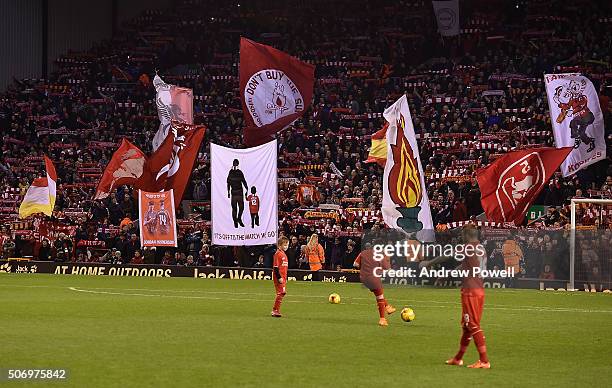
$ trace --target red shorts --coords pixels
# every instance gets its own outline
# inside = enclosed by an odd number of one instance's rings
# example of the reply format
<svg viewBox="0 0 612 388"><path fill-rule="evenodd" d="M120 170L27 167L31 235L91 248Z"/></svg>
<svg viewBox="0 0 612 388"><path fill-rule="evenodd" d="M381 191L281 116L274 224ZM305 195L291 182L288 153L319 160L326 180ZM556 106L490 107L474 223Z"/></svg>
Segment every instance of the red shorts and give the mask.
<svg viewBox="0 0 612 388"><path fill-rule="evenodd" d="M380 278L375 276L371 274L369 276L364 274L360 275L360 280L365 287L372 291L383 288L382 282Z"/></svg>
<svg viewBox="0 0 612 388"><path fill-rule="evenodd" d="M280 294L286 294L286 279L284 279L284 281L282 284L275 280L274 279L274 284L277 295Z"/></svg>
<svg viewBox="0 0 612 388"><path fill-rule="evenodd" d="M482 316L484 304L484 293L476 292L464 292L463 289L461 293L462 315L461 325L469 331L472 335L480 330L480 321Z"/></svg>

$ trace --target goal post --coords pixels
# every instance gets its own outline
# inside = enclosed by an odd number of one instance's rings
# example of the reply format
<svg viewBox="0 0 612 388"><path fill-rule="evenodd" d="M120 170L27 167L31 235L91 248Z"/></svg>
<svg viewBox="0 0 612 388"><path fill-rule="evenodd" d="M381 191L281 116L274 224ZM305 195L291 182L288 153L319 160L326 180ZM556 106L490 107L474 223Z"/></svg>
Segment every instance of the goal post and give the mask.
<svg viewBox="0 0 612 388"><path fill-rule="evenodd" d="M569 270L569 284L568 291L576 291L576 253L577 249L576 244L576 231L582 229L581 226L577 220L577 205L586 204L596 219L595 224L588 227L591 230L598 230L598 228L602 228L610 224L603 218L612 215L612 199L578 198L572 198L570 204L570 221L571 225L570 234L570 247ZM610 210L606 211L606 205L610 205Z"/></svg>

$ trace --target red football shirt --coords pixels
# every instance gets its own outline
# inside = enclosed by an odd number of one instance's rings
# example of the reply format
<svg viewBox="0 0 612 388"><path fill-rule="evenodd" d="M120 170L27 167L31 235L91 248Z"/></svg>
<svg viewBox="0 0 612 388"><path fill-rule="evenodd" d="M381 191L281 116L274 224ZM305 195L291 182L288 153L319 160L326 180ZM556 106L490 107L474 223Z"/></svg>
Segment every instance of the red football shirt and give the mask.
<svg viewBox="0 0 612 388"><path fill-rule="evenodd" d="M251 214L253 214L258 213L260 204L259 196L251 194L247 197L247 201L249 202L249 210Z"/></svg>
<svg viewBox="0 0 612 388"><path fill-rule="evenodd" d="M473 276L473 268L479 267L485 270L486 266L486 254L480 255L476 252L476 247L478 244L470 243L465 246L470 245L474 246L474 255L466 255L466 257L460 265L459 269L464 270L469 270L470 272L469 276L463 278L462 283L462 291L475 292L479 292L483 291L483 282L482 278Z"/></svg>
<svg viewBox="0 0 612 388"><path fill-rule="evenodd" d="M281 250L277 250L275 254L274 253L273 267L277 267L279 270L281 277L286 281L287 277L288 263L288 259L286 253ZM273 270L273 279L275 282L277 281L276 276Z"/></svg>
<svg viewBox="0 0 612 388"><path fill-rule="evenodd" d="M382 274L382 270L387 270L391 268L389 259L386 255L382 260L378 261L374 259L374 254L372 249L366 249L361 252L356 259L355 263L359 265L360 271L360 278L362 282L366 282L375 279L379 279L378 274L379 276Z"/></svg>

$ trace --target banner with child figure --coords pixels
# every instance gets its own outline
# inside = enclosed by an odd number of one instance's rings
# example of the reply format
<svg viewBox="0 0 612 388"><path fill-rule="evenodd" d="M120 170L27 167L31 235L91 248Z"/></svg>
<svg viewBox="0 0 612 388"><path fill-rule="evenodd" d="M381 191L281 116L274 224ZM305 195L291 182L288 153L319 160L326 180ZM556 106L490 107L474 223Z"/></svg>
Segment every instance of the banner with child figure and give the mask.
<svg viewBox="0 0 612 388"><path fill-rule="evenodd" d="M231 149L211 143L212 237L212 244L236 246L244 246L268 244L275 244L277 239L278 216L277 207L277 140L256 147L244 149Z"/></svg>
<svg viewBox="0 0 612 388"><path fill-rule="evenodd" d="M173 189L168 191L154 192L148 192L139 190L138 202L139 210L139 224L141 245L144 247L155 247L160 246L177 247L177 231Z"/></svg>

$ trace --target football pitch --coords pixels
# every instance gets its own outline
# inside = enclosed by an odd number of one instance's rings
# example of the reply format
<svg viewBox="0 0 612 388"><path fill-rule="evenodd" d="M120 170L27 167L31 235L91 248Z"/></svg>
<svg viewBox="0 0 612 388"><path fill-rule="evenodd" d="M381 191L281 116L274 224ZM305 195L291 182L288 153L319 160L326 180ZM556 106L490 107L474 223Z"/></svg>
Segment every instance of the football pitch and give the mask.
<svg viewBox="0 0 612 388"><path fill-rule="evenodd" d="M384 295L399 311L389 317L389 327L377 327L377 310L371 294L360 285L343 283L290 282L282 309L283 319L269 317L274 297L274 287L270 281L214 279L97 277L48 275L4 274L0 277L0 325L2 332L0 351L0 368L66 368L69 372L66 382L1 382L7 386L37 386L52 385L81 387L190 386L333 386L337 387L434 386L599 386L612 379L612 295L518 290L487 290L483 321L492 370L478 370L447 366L442 363L456 352L461 332L459 290L403 287L387 288ZM417 319L409 324L400 320L399 309L404 306L413 307ZM332 291L341 294L342 304L330 305L326 299ZM472 343L465 357L466 363L475 362L477 354Z"/></svg>

